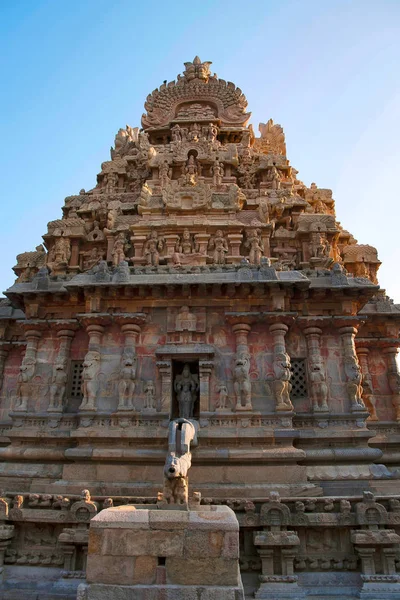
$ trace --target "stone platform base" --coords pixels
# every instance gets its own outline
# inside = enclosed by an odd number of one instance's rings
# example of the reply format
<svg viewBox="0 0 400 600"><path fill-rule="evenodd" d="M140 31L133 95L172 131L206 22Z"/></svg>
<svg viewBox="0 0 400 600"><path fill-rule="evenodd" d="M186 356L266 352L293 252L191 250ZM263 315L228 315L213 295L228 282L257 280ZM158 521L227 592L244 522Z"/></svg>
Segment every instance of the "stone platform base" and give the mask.
<svg viewBox="0 0 400 600"><path fill-rule="evenodd" d="M239 587L209 586L185 586L167 585L141 586L124 586L96 584L87 585L82 583L78 589L78 593L77 600L182 600L243 600L243 589Z"/></svg>
<svg viewBox="0 0 400 600"><path fill-rule="evenodd" d="M239 567L239 524L233 511L227 506L200 506L197 510L143 509L130 505L103 510L91 520L89 534L89 546L86 576L87 583L79 587L77 599L98 600L243 600L244 596Z"/></svg>

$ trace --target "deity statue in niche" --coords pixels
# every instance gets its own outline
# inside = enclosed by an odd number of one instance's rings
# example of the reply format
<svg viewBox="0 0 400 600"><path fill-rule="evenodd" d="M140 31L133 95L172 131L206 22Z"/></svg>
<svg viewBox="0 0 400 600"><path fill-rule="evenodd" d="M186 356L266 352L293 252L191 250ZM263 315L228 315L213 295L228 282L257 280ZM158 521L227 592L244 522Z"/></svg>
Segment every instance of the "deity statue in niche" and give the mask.
<svg viewBox="0 0 400 600"><path fill-rule="evenodd" d="M163 159L165 160L159 165L159 177L161 185L161 187L165 187L168 184L172 177L172 170L170 167L167 159Z"/></svg>
<svg viewBox="0 0 400 600"><path fill-rule="evenodd" d="M191 254L195 252L195 245L192 237L190 233L189 229L185 228L180 238L175 247L176 252L183 254Z"/></svg>
<svg viewBox="0 0 400 600"><path fill-rule="evenodd" d="M176 124L171 128L172 141L179 142L183 141L182 140L182 131L180 126L178 125L180 124Z"/></svg>
<svg viewBox="0 0 400 600"><path fill-rule="evenodd" d="M319 411L324 412L329 410L327 401L328 397L328 388L322 361L319 357L311 356L309 362L309 376L313 409L315 412Z"/></svg>
<svg viewBox="0 0 400 600"><path fill-rule="evenodd" d="M218 399L216 404L216 408L221 411L230 411L229 402L229 396L227 386L224 384L220 384L217 389L218 395Z"/></svg>
<svg viewBox="0 0 400 600"><path fill-rule="evenodd" d="M329 256L330 250L330 245L326 238L324 233L318 232L312 232L310 238L309 249L311 258L325 258Z"/></svg>
<svg viewBox="0 0 400 600"><path fill-rule="evenodd" d="M83 363L82 382L82 388L83 398L79 410L95 410L95 406L98 389L98 377L100 370L100 354L96 351L89 351L86 355Z"/></svg>
<svg viewBox="0 0 400 600"><path fill-rule="evenodd" d="M36 364L36 360L34 357L25 355L22 362L17 380L17 400L14 409L23 411L27 410L29 397L32 395L32 381L35 374Z"/></svg>
<svg viewBox="0 0 400 600"><path fill-rule="evenodd" d="M362 397L363 393L361 369L358 362L354 356L347 356L344 361L345 363L345 371L347 378L346 387L351 407L361 409L365 407Z"/></svg>
<svg viewBox="0 0 400 600"><path fill-rule="evenodd" d="M261 262L262 255L264 254L264 248L260 234L260 229L250 229L247 233L245 245L249 250L249 260L250 264L259 265Z"/></svg>
<svg viewBox="0 0 400 600"><path fill-rule="evenodd" d="M182 183L188 185L193 185L193 186L197 184L197 179L201 174L202 168L200 164L194 156L193 154L190 154L186 163L182 167Z"/></svg>
<svg viewBox="0 0 400 600"><path fill-rule="evenodd" d="M113 194L118 186L118 174L114 172L109 172L111 173L106 173L103 180L104 186L104 190L106 194Z"/></svg>
<svg viewBox="0 0 400 600"><path fill-rule="evenodd" d="M144 250L143 254L146 260L148 266L159 266L160 254L164 247L164 243L163 238L159 238L156 230L152 230L148 236L144 246Z"/></svg>
<svg viewBox="0 0 400 600"><path fill-rule="evenodd" d="M267 181L270 182L270 185L273 190L277 190L280 189L281 180L281 176L278 170L274 164L268 171L267 177Z"/></svg>
<svg viewBox="0 0 400 600"><path fill-rule="evenodd" d="M176 393L179 407L179 417L188 419L193 418L194 410L194 406L199 388L198 376L191 373L190 366L187 362L183 368L181 375L176 375L174 383L174 389Z"/></svg>
<svg viewBox="0 0 400 600"><path fill-rule="evenodd" d="M188 306L182 306L177 316L176 321L176 331L196 331L196 327L197 319L195 314L191 313Z"/></svg>
<svg viewBox="0 0 400 600"><path fill-rule="evenodd" d="M144 389L145 398L144 403L143 410L150 412L154 412L156 410L155 403L155 387L153 381L149 380L151 381L146 382Z"/></svg>
<svg viewBox="0 0 400 600"><path fill-rule="evenodd" d="M213 175L213 183L215 186L219 186L222 184L222 180L224 176L224 167L223 163L219 161L218 157L217 157L214 162L213 166L211 167L211 171Z"/></svg>
<svg viewBox="0 0 400 600"><path fill-rule="evenodd" d="M208 248L213 251L213 264L225 264L226 260L225 256L228 252L228 245L227 241L224 236L222 230L217 230L214 236L211 237L209 241Z"/></svg>
<svg viewBox="0 0 400 600"><path fill-rule="evenodd" d="M194 241L189 229L185 228L175 247L175 251L172 258L175 265L200 264L205 263L205 255L200 253L198 246Z"/></svg>
<svg viewBox="0 0 400 600"><path fill-rule="evenodd" d="M293 410L293 406L290 397L290 392L292 387L290 381L291 376L290 363L290 358L288 354L284 352L279 352L274 356L273 369L273 387L275 395L276 406L276 410Z"/></svg>
<svg viewBox="0 0 400 600"><path fill-rule="evenodd" d="M126 243L125 232L120 232L115 239L112 251L112 260L114 266L118 266L120 262L125 260L125 255Z"/></svg>

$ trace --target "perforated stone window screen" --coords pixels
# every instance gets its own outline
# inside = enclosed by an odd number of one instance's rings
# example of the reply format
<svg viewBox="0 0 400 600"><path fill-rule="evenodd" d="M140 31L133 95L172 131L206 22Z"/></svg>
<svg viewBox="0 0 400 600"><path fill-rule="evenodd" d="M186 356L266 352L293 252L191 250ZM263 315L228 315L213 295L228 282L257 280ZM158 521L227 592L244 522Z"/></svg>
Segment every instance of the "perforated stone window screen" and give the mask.
<svg viewBox="0 0 400 600"><path fill-rule="evenodd" d="M75 398L80 400L82 397L82 379L83 365L83 361L71 361L69 377L69 392L68 394L71 399Z"/></svg>
<svg viewBox="0 0 400 600"><path fill-rule="evenodd" d="M291 359L291 378L290 382L292 386L290 395L292 399L301 398L307 397L308 393L307 386L306 363L305 359Z"/></svg>

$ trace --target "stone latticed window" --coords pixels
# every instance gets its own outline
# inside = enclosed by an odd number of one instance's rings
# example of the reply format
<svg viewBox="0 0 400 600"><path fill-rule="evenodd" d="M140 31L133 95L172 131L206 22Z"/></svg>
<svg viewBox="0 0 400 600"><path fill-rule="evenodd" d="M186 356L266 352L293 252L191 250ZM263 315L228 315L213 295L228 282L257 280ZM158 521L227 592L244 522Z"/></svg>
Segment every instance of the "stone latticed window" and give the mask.
<svg viewBox="0 0 400 600"><path fill-rule="evenodd" d="M306 359L295 359L291 358L291 377L290 382L292 386L290 396L293 399L305 398L308 394L307 386Z"/></svg>
<svg viewBox="0 0 400 600"><path fill-rule="evenodd" d="M17 255L16 280L0 303L0 489L2 574L0 597L75 599L87 566L87 581L122 584L174 581L237 577L237 522L227 505L235 511L240 525L240 564L247 597L328 597L350 597L400 598L400 499L397 472L400 468L400 378L395 357L400 343L400 309L378 286L379 261L375 247L357 241L339 222L331 189L303 182L287 156L284 128L270 120L252 127L243 90L210 71L211 63L195 58L173 82L165 83L147 96L140 126L119 129L109 157L105 157L91 189L79 189L65 199L61 219L46 218L45 244ZM109 507L135 504L140 535L126 535L128 522L110 532L113 543L88 543L91 518L108 526ZM234 520L227 534L220 534L218 512ZM241 594L210 590L206 597L243 598ZM154 519L164 531L152 538L146 528ZM173 514L173 533L163 523L163 510ZM377 222L387 217L383 199L377 203ZM80 589L77 597L97 597L97 591ZM202 514L193 519L186 509L196 510L207 504ZM119 548L124 556L105 556L109 548ZM190 597L204 597L203 588L187 592ZM143 504L153 513L142 520ZM344 149L351 142L342 131ZM153 598L158 593L147 590L142 595ZM121 531L130 542L120 544ZM167 507L185 509L178 515ZM188 536L185 523L194 525Z"/></svg>
<svg viewBox="0 0 400 600"><path fill-rule="evenodd" d="M75 360L70 362L69 378L67 396L71 399L82 399L82 382L83 364L83 360L79 361Z"/></svg>

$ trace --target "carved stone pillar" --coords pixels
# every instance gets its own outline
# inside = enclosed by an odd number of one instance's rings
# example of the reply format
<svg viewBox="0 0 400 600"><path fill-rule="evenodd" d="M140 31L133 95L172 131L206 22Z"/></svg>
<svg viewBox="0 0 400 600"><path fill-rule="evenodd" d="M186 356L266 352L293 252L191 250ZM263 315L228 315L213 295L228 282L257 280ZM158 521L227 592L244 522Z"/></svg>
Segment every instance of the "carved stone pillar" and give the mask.
<svg viewBox="0 0 400 600"><path fill-rule="evenodd" d="M276 406L276 411L293 411L293 406L290 397L291 386L290 381L291 376L290 365L290 358L286 352L285 337L289 327L286 324L278 322L270 325L269 330L273 337L273 388Z"/></svg>
<svg viewBox="0 0 400 600"><path fill-rule="evenodd" d="M204 256L208 253L207 252L208 243L211 235L203 233L199 233L194 236L196 244L198 244L198 252Z"/></svg>
<svg viewBox="0 0 400 600"><path fill-rule="evenodd" d="M160 412L165 413L170 412L171 408L172 374L172 367L171 360L161 360L156 362L160 375L161 381L161 397L160 404L159 408Z"/></svg>
<svg viewBox="0 0 400 600"><path fill-rule="evenodd" d="M69 263L70 268L74 270L78 270L79 264L79 239L77 238L72 238L71 241L71 252L70 265Z"/></svg>
<svg viewBox="0 0 400 600"><path fill-rule="evenodd" d="M107 241L107 251L106 260L107 262L111 262L112 260L112 252L114 245L114 237L112 234L108 234L106 237Z"/></svg>
<svg viewBox="0 0 400 600"><path fill-rule="evenodd" d="M354 546L359 555L361 559L361 571L363 575L375 575L375 562L374 560L375 548L359 546Z"/></svg>
<svg viewBox="0 0 400 600"><path fill-rule="evenodd" d="M166 254L171 260L175 252L176 245L180 237L176 234L170 234L164 236L166 247Z"/></svg>
<svg viewBox="0 0 400 600"><path fill-rule="evenodd" d="M396 359L398 349L394 346L383 349L383 354L386 356L388 384L392 394L392 403L395 410L396 415L395 417L397 421L400 421L400 375Z"/></svg>
<svg viewBox="0 0 400 600"><path fill-rule="evenodd" d="M231 250L231 253L232 259L234 263L239 263L241 259L240 250L241 245L243 240L243 235L238 233L239 234L232 233L227 235L227 236Z"/></svg>
<svg viewBox="0 0 400 600"><path fill-rule="evenodd" d="M36 371L36 360L39 341L42 335L42 327L36 327L28 323L23 323L23 327L25 331L25 335L27 342L25 354L20 369L20 373L17 382L17 396L14 408L14 412L26 412L28 409L28 402L32 395L32 384Z"/></svg>
<svg viewBox="0 0 400 600"><path fill-rule="evenodd" d="M310 394L312 402L312 408L314 412L329 412L328 401L328 387L326 381L326 373L323 362L320 345L322 330L317 327L306 327L303 331L306 339L308 358L308 366L310 389Z"/></svg>
<svg viewBox="0 0 400 600"><path fill-rule="evenodd" d="M76 322L70 323L61 323L56 323L57 335L60 341L58 352L54 362L52 378L50 386L50 397L47 412L52 413L62 413L67 381L67 368L71 344L74 337L77 326Z"/></svg>
<svg viewBox="0 0 400 600"><path fill-rule="evenodd" d="M134 248L134 262L142 263L144 245L146 241L146 236L144 235L135 235L130 237L131 241L131 242Z"/></svg>
<svg viewBox="0 0 400 600"><path fill-rule="evenodd" d="M339 332L341 336L343 352L345 377L346 381L345 384L348 397L350 404L350 412L365 412L365 406L362 397L362 375L355 348L355 343L354 341L357 330L354 326L339 327Z"/></svg>
<svg viewBox="0 0 400 600"><path fill-rule="evenodd" d="M368 361L369 349L365 347L357 347L357 354L359 359L362 375L363 399L368 410L370 414L367 420L373 421L377 421L378 417L376 411L375 400L373 392L372 376L369 371L369 365Z"/></svg>
<svg viewBox="0 0 400 600"><path fill-rule="evenodd" d="M200 413L211 411L209 406L210 398L210 379L212 371L214 365L213 361L201 360L199 362L199 370L200 392Z"/></svg>

